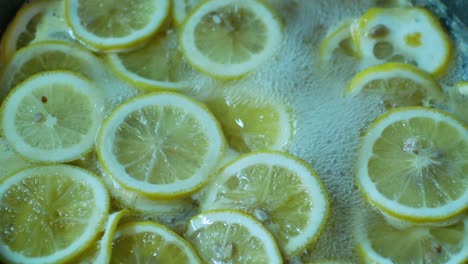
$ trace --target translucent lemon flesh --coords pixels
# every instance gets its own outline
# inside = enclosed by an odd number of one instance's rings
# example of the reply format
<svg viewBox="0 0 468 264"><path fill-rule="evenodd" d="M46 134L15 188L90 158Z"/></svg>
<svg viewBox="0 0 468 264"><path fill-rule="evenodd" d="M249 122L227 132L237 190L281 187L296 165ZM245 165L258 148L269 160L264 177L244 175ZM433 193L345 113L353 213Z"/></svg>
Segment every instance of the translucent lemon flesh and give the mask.
<svg viewBox="0 0 468 264"><path fill-rule="evenodd" d="M438 110L428 108L412 107L410 108L401 108L391 111L379 118L377 122L372 125L363 141L363 146L360 153L360 168L358 174L359 183L368 197L386 212L399 218L418 220L434 220L444 218L449 218L466 207L465 199L468 195L467 159L468 155L468 131L464 125L452 117Z"/></svg>
<svg viewBox="0 0 468 264"><path fill-rule="evenodd" d="M0 189L0 228L2 232L0 243L3 253L8 259L15 258L26 262L43 261L49 263L72 257L82 251L86 245L90 244L92 240L97 234L107 215L108 197L105 187L93 176L82 170L68 166L59 165L59 166L36 167L19 172L4 180Z"/></svg>
<svg viewBox="0 0 468 264"><path fill-rule="evenodd" d="M160 88L164 89L179 88L183 88L188 86L187 80L187 72L189 68L178 49L177 40L177 35L173 32L169 32L165 34L159 34L142 47L134 51L120 53L109 55L109 59L114 69L118 75L144 89L156 89ZM151 54L150 58L147 54Z"/></svg>
<svg viewBox="0 0 468 264"><path fill-rule="evenodd" d="M188 229L184 235L187 240L190 241L205 263L276 263L281 262L282 259L272 235L263 227L261 223L250 217L242 213L235 211L211 211L196 216L190 220Z"/></svg>
<svg viewBox="0 0 468 264"><path fill-rule="evenodd" d="M88 51L79 46L60 41L46 41L35 44L32 44L18 52L6 66L0 75L1 96L5 96L14 87L34 74L46 71L65 70L81 74L85 77L92 79L93 73L100 72L99 67L101 65L97 58Z"/></svg>
<svg viewBox="0 0 468 264"><path fill-rule="evenodd" d="M272 232L285 255L292 256L313 242L315 237L320 233L328 215L328 204L325 192L319 180L309 168L303 167L303 163L295 159L277 152L255 152L240 157L222 169L216 176L212 184L208 187L207 196L201 203L201 210L214 209L239 209L256 217Z"/></svg>
<svg viewBox="0 0 468 264"><path fill-rule="evenodd" d="M222 126L224 134L230 146L237 151L244 153L254 150L281 150L286 148L289 144L293 131L291 114L279 104L267 102L254 102L254 100L249 100L247 95L242 98L232 98L228 96L210 99L206 103L220 122Z"/></svg>
<svg viewBox="0 0 468 264"><path fill-rule="evenodd" d="M82 25L90 32L101 37L121 37L129 35L136 31L145 27L150 21L151 17L155 12L158 7L155 5L155 1L151 0L136 1L126 1L122 0L118 1L106 1L80 0L78 11L78 16L80 17Z"/></svg>
<svg viewBox="0 0 468 264"><path fill-rule="evenodd" d="M388 224L382 216L375 212L371 213L365 213L364 220L360 218L362 228L357 235L358 241L358 248L367 260L379 263L393 263L397 264L410 263L464 263L468 255L467 251L468 245L466 236L468 232L467 228L468 220L465 218L453 224L445 226L412 226L405 228L396 228Z"/></svg>
<svg viewBox="0 0 468 264"><path fill-rule="evenodd" d="M191 247L186 241L171 231L161 225L150 222L130 222L118 227L112 243L112 252L111 263L197 263L201 263Z"/></svg>
<svg viewBox="0 0 468 264"><path fill-rule="evenodd" d="M117 128L115 146L113 151L119 163L125 166L126 171L136 179L153 184L159 184L172 183L182 179L186 179L190 177L195 169L202 166L204 159L204 154L207 150L209 140L203 132L204 128L200 124L198 120L183 110L175 107L169 107L149 106L132 113L126 117L124 122ZM135 156L140 158L135 160Z"/></svg>
<svg viewBox="0 0 468 264"><path fill-rule="evenodd" d="M361 92L381 96L385 104L388 108L392 108L400 106L437 106L442 104L444 97L440 85L427 73L412 65L401 63L386 63L376 66L370 67L358 73L350 82L344 93L347 96L355 96Z"/></svg>
<svg viewBox="0 0 468 264"><path fill-rule="evenodd" d="M183 54L193 66L206 74L220 78L235 78L252 71L274 55L282 40L282 29L278 18L270 8L260 1L238 1L234 2L223 0L202 2L189 16L184 23L180 32L180 42Z"/></svg>
<svg viewBox="0 0 468 264"><path fill-rule="evenodd" d="M255 13L245 8L237 8L232 5L217 9L215 13L211 13L204 16L195 28L195 35L197 36L195 44L199 50L213 61L222 64L237 64L249 60L252 54L258 53L264 49L263 43L267 42L267 36L265 35L267 31L263 21L258 18ZM213 45L214 41L219 44Z"/></svg>

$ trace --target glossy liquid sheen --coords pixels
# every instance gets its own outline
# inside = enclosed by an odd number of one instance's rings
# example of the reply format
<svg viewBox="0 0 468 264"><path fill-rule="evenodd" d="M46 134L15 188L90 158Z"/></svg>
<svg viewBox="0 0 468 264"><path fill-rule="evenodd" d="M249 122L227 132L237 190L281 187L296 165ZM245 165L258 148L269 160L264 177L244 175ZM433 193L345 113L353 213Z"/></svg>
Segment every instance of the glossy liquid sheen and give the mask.
<svg viewBox="0 0 468 264"><path fill-rule="evenodd" d="M320 176L329 193L331 214L324 231L315 245L306 252L302 259L309 261L328 259L343 260L349 262L358 262L354 251L355 245L352 233L354 209L359 208L363 203L361 195L355 186L354 171L357 149L361 135L369 123L386 110L381 98L363 95L350 99L343 97L342 93L349 81L359 70L359 63L356 59L337 53L329 63L318 62L318 51L321 43L329 30L345 19L357 18L369 8L377 5L375 0L269 0L271 4L279 13L284 23L284 39L277 55L252 73L239 80L225 82L216 80L200 74L193 73L193 89L187 93L203 101L220 86L230 89L237 89L267 95L292 107L295 119L295 133L289 151L311 164ZM110 87L105 91L109 96L106 107L108 113L117 105L138 93L134 88L120 81L114 76L106 71L100 81L103 87ZM455 64L447 77L439 81L447 87L456 81L465 78L461 65Z"/></svg>

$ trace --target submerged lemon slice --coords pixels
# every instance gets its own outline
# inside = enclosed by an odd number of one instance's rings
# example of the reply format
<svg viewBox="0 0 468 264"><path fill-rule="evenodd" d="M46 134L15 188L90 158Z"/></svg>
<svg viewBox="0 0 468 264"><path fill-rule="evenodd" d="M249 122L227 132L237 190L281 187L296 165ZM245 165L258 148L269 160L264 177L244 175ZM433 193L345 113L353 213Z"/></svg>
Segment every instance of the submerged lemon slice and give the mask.
<svg viewBox="0 0 468 264"><path fill-rule="evenodd" d="M187 89L190 85L188 78L188 72L191 67L187 64L178 49L177 33L173 31L169 31L157 35L141 48L128 52L113 53L108 55L107 58L113 70L119 76L138 87L145 90L156 90L161 89L180 90Z"/></svg>
<svg viewBox="0 0 468 264"><path fill-rule="evenodd" d="M117 108L106 121L101 129L98 139L97 152L99 160L106 172L124 187L150 197L171 198L186 196L200 188L207 181L210 174L220 159L224 150L224 139L220 128L215 118L205 107L186 96L180 94L165 92L160 92L137 97L125 103Z"/></svg>
<svg viewBox="0 0 468 264"><path fill-rule="evenodd" d="M107 51L112 50L126 50L149 39L160 27L168 14L170 5L169 0L147 0L137 1L117 0L109 2L104 1L84 0L66 0L66 19L76 37L90 47L94 49Z"/></svg>
<svg viewBox="0 0 468 264"><path fill-rule="evenodd" d="M0 255L13 263L52 263L65 262L85 250L91 244L103 227L108 213L109 199L107 191L103 183L95 176L80 168L64 165L36 167L23 170L6 178L0 185L0 233Z"/></svg>
<svg viewBox="0 0 468 264"><path fill-rule="evenodd" d="M31 161L52 163L69 161L79 158L92 149L96 135L102 120L100 95L93 83L71 72L46 72L31 77L11 91L3 103L1 110L1 123L7 140L19 154Z"/></svg>
<svg viewBox="0 0 468 264"><path fill-rule="evenodd" d="M17 13L13 21L12 21L3 35L0 45L0 56L1 62L6 63L10 60L15 52L20 49L37 40L54 39L60 39L67 35L67 30L64 23L60 23L60 19L52 19L57 17L56 13L60 13L62 5L61 2L57 1L40 0L26 3ZM49 25L49 21L53 21L55 22L53 26Z"/></svg>
<svg viewBox="0 0 468 264"><path fill-rule="evenodd" d="M468 131L466 126L449 114L435 109L420 107L410 107L391 110L380 117L369 127L361 142L361 146L358 153L357 176L358 185L368 200L389 216L411 222L440 222L450 218L467 208L468 190Z"/></svg>
<svg viewBox="0 0 468 264"><path fill-rule="evenodd" d="M289 154L278 152L254 152L242 156L227 165L214 176L200 204L201 210L214 209L238 209L249 213L261 221L274 235L284 255L291 258L317 239L328 217L328 198L320 179L308 164Z"/></svg>
<svg viewBox="0 0 468 264"><path fill-rule="evenodd" d="M367 263L397 264L416 263L451 263L449 264L465 263L468 259L468 218L465 216L462 220L447 226L412 226L405 228L396 228L388 224L380 214L375 212L366 212L358 216L356 220L358 228L355 231L358 250Z"/></svg>
<svg viewBox="0 0 468 264"><path fill-rule="evenodd" d="M74 258L73 263L86 264L109 263L110 261L112 249L112 241L118 224L121 218L129 212L125 209L120 211L112 213L108 218L104 230L104 234L96 241L75 259Z"/></svg>
<svg viewBox="0 0 468 264"><path fill-rule="evenodd" d="M100 76L102 64L92 53L80 46L62 41L44 41L36 44L31 44L17 52L0 74L0 99L6 96L11 89L34 74L45 71L66 70L78 73L93 80L93 76Z"/></svg>
<svg viewBox="0 0 468 264"><path fill-rule="evenodd" d="M437 76L439 76L447 70L453 51L453 47L448 35L433 15L423 8L409 7L403 7L399 8L373 8L368 10L353 26L353 38L361 57L364 68L385 62L403 62L413 64L425 71Z"/></svg>
<svg viewBox="0 0 468 264"><path fill-rule="evenodd" d="M449 96L448 105L449 111L455 114L455 115L466 123L468 123L468 81L461 81L449 88Z"/></svg>
<svg viewBox="0 0 468 264"><path fill-rule="evenodd" d="M274 238L268 230L260 222L248 215L239 211L218 210L205 212L194 217L189 221L187 229L184 236L194 247L197 252L205 263L230 263L234 264L241 263L265 263L263 264L283 263L282 257Z"/></svg>
<svg viewBox="0 0 468 264"><path fill-rule="evenodd" d="M176 264L185 263L202 263L198 256L190 244L178 235L162 225L154 222L146 221L144 222L132 222L126 223L118 227L115 233L112 244L112 255L110 263L172 263Z"/></svg>
<svg viewBox="0 0 468 264"><path fill-rule="evenodd" d="M0 181L5 177L15 172L33 165L29 162L16 153L11 145L7 142L5 138L0 137Z"/></svg>
<svg viewBox="0 0 468 264"><path fill-rule="evenodd" d="M385 63L383 64L367 68L359 73L352 79L344 92L345 96L351 97L363 92L364 93L380 95L388 106L392 107L403 106L433 106L444 99L442 90L438 83L434 80L432 76L412 65L400 63Z"/></svg>
<svg viewBox="0 0 468 264"><path fill-rule="evenodd" d="M174 20L178 25L182 24L190 13L196 6L197 4L201 2L201 0L173 0L173 16Z"/></svg>
<svg viewBox="0 0 468 264"><path fill-rule="evenodd" d="M257 95L254 96L248 93L242 93L227 90L222 95L214 96L205 102L221 124L226 138L230 146L237 151L244 153L254 150L286 150L289 146L292 140L294 132L294 120L292 111L283 103L274 100L267 97L261 98Z"/></svg>
<svg viewBox="0 0 468 264"><path fill-rule="evenodd" d="M128 209L137 215L142 215L154 217L171 217L178 214L182 214L186 210L192 206L191 199L178 199L164 200L151 198L133 190L124 187L114 179L105 173L103 173L102 176L109 190L115 206Z"/></svg>
<svg viewBox="0 0 468 264"><path fill-rule="evenodd" d="M225 78L231 78L240 76L252 71L274 55L282 43L282 27L277 16L262 1L252 0L240 0L236 1L226 0L214 0L203 2L194 10L186 20L180 32L180 45L185 56L192 65L203 72L216 77Z"/></svg>
<svg viewBox="0 0 468 264"><path fill-rule="evenodd" d="M358 56L356 49L352 40L351 30L352 20L344 20L331 30L329 32L326 36L321 45L319 49L319 58L323 61L329 61L336 50L341 50L345 54L349 56Z"/></svg>

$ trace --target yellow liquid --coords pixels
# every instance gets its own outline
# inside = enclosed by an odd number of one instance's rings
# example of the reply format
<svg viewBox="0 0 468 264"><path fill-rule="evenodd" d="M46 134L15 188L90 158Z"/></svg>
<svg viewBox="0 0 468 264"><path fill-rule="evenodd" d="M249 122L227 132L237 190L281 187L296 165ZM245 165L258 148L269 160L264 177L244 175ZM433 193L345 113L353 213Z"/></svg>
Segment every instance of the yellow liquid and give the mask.
<svg viewBox="0 0 468 264"><path fill-rule="evenodd" d="M351 100L343 98L342 93L351 78L359 71L358 62L354 59L339 53L335 54L329 63L320 63L317 57L319 47L329 29L346 19L357 18L369 8L390 1L328 0L270 0L271 5L278 11L285 25L283 43L277 55L252 73L239 80L226 82L213 79L193 71L192 78L193 88L186 93L204 102L221 87L268 95L275 100L290 105L294 112L295 120L295 134L288 151L308 162L317 171L328 191L330 199L331 216L324 231L317 242L302 255L292 261L314 262L326 259L341 260L347 263L360 263L355 251L353 212L362 206L361 195L355 186L354 169L358 144L363 131L369 123L386 110L381 98L374 96L357 96ZM119 104L139 93L137 89L119 79L107 70L103 69L102 78L97 79L107 94L106 114ZM157 219L175 228L195 212L189 208L184 214L162 218L146 215L141 217L148 219ZM448 76L439 82L446 88L455 81L465 78L461 65L454 64ZM93 167L98 173L100 164L88 164L95 162L94 157L75 163L85 167Z"/></svg>

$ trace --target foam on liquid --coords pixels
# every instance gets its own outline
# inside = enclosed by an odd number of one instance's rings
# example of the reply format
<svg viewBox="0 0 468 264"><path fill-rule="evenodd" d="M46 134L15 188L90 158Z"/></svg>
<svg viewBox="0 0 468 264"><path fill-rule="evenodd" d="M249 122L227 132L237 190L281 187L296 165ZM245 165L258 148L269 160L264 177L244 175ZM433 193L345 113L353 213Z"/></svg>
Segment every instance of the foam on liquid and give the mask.
<svg viewBox="0 0 468 264"><path fill-rule="evenodd" d="M361 207L362 201L354 182L354 169L357 149L362 132L371 121L385 111L380 98L363 95L350 99L343 98L342 92L349 81L359 70L358 62L354 59L338 54L327 64L319 62L317 58L318 49L328 30L344 19L356 18L363 14L367 9L376 5L376 0L268 0L282 16L285 26L283 43L277 55L254 72L240 80L232 81L219 81L200 74L189 74L193 85L186 93L200 100L204 100L224 87L224 89L235 89L263 95L291 106L294 111L296 131L289 151L311 164L320 176L328 190L331 211L329 220L324 231L318 241L297 260L307 262L327 259L340 260L353 263L358 261L354 251L355 245L352 233L355 225L352 220L354 210ZM138 93L134 87L118 79L105 69L97 80L107 98L105 111L107 114L120 103L134 96ZM441 81L445 88L457 81L467 77L463 70L463 65L457 63L447 78Z"/></svg>
<svg viewBox="0 0 468 264"><path fill-rule="evenodd" d="M198 77L192 95L202 99L220 88L243 90L264 95L290 105L294 108L296 127L295 136L289 151L310 163L320 176L328 190L331 206L330 218L324 231L318 241L299 258L293 260L309 262L324 260L339 260L352 263L359 263L355 250L353 231L359 223L354 223L353 216L363 205L361 195L355 186L354 171L357 149L361 135L369 123L385 111L381 98L363 95L351 99L343 98L342 91L350 80L359 70L359 65L355 59L337 53L329 64L318 62L318 49L328 30L344 19L357 18L369 8L376 6L376 2L387 2L389 1L327 0L293 0L289 1L271 0L269 2L278 10L285 23L285 38L278 55L253 73L240 80L225 82L216 81L205 77ZM454 63L448 75L440 81L446 91L456 81L467 77L461 63ZM418 4L428 3L433 1L418 1Z"/></svg>

